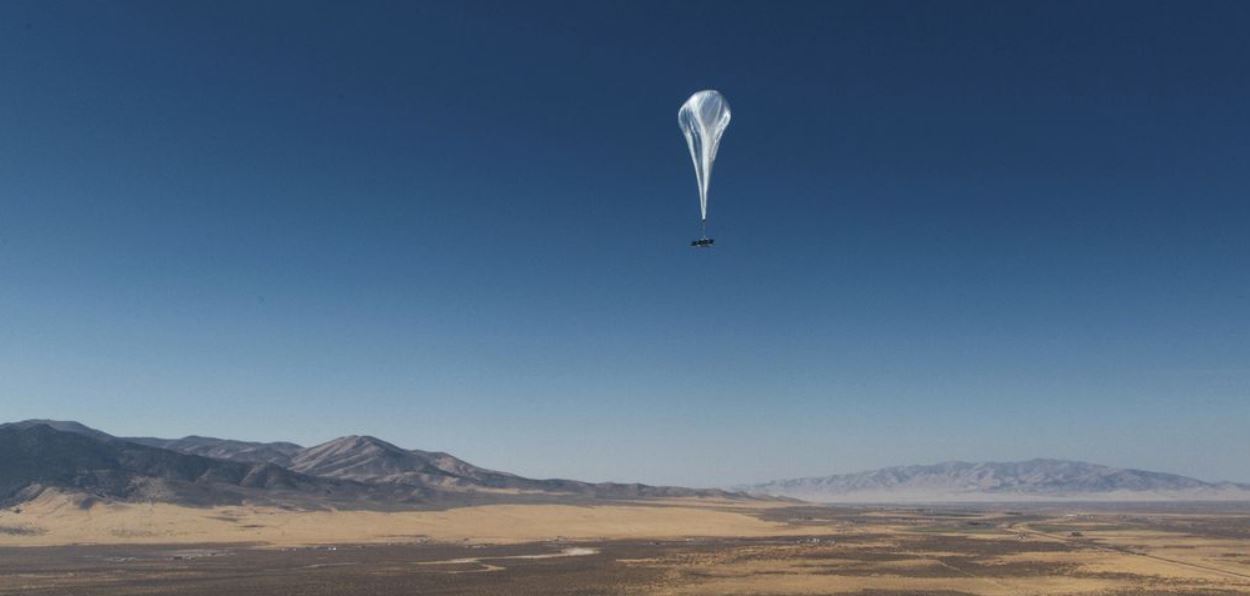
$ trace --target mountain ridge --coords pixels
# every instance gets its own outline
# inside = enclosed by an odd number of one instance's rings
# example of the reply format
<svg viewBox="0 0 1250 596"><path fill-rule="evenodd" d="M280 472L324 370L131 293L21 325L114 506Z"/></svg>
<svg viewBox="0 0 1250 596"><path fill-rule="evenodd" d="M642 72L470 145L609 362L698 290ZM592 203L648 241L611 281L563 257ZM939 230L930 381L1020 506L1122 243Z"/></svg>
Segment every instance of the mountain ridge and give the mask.
<svg viewBox="0 0 1250 596"><path fill-rule="evenodd" d="M375 437L350 434L309 448L286 442L261 443L192 435L178 439L116 437L74 421L31 420L0 424L0 440L26 446L21 450L11 449L11 469L0 466L0 502L45 486L99 493L103 497L126 499L142 498L190 501L199 504L278 498L308 504L329 499L337 504L402 504L556 497L599 499L679 497L745 498L719 489L696 489L627 483L591 483L561 479L534 479L475 466L444 452L405 449Z"/></svg>
<svg viewBox="0 0 1250 596"><path fill-rule="evenodd" d="M114 438L103 438L95 434L62 430L43 424L0 425L0 474L0 502L35 494L45 488L65 488L100 497L128 500L166 500L198 505L237 504L249 499L258 500L291 494L324 495L339 492L351 497L366 491L365 487L350 482L312 477L270 464L226 461L146 446Z"/></svg>
<svg viewBox="0 0 1250 596"><path fill-rule="evenodd" d="M1047 458L1036 458L1017 462L974 462L950 461L927 465L896 466L854 473L784 479L733 487L748 493L828 502L865 501L983 501L1040 500L1250 500L1250 485L1227 482L1207 482L1177 474L1107 466L1085 462Z"/></svg>
<svg viewBox="0 0 1250 596"><path fill-rule="evenodd" d="M139 444L209 457L257 463L270 463L282 466L288 466L291 456L303 448L298 444L286 442L253 442L194 435L190 435L179 439L163 439L151 437L121 437L121 439Z"/></svg>

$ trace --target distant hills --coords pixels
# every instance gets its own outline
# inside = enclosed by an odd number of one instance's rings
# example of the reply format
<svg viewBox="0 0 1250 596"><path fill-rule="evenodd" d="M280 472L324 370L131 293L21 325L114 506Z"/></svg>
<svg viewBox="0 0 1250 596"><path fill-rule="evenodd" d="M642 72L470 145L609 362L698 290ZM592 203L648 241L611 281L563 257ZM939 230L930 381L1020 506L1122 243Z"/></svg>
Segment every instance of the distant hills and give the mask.
<svg viewBox="0 0 1250 596"><path fill-rule="evenodd" d="M1082 462L1050 459L1035 459L1021 462L949 462L931 465L893 467L859 473L790 479L734 487L751 494L787 497L818 502L958 502L1071 500L1076 501L1207 500L1250 500L1250 485L1206 482L1180 475L1110 467Z"/></svg>
<svg viewBox="0 0 1250 596"><path fill-rule="evenodd" d="M288 442L261 443L197 436L174 439L116 437L73 421L29 420L0 425L0 503L28 500L47 487L108 499L165 501L197 505L254 502L306 507L421 507L473 502L680 497L744 498L724 491L613 483L590 483L559 479L532 479L478 467L445 453L405 449L371 436L347 436L308 448Z"/></svg>

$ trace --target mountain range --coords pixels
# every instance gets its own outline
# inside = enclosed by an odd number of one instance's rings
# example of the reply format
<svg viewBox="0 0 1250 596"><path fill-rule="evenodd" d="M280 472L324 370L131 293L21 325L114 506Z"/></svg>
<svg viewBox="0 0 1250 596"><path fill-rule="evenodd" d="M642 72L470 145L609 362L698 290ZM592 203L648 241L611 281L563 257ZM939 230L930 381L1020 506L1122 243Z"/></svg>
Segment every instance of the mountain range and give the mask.
<svg viewBox="0 0 1250 596"><path fill-rule="evenodd" d="M0 425L0 503L23 501L50 487L97 498L129 500L156 500L198 505L260 502L303 507L407 507L440 506L454 503L584 499L624 499L677 497L744 498L725 491L615 483L591 483L560 479L534 479L478 467L445 453L405 449L371 436L347 436L308 448L289 442L260 443L196 436L175 439L117 437L75 422L43 420L30 420Z"/></svg>
<svg viewBox="0 0 1250 596"><path fill-rule="evenodd" d="M1051 459L1036 459L1022 462L948 462L930 465L892 467L858 473L789 479L734 487L750 494L786 497L818 502L927 502L1034 501L1066 500L1075 501L1206 500L1235 500L1250 501L1250 485L1223 482L1213 483L1173 474L1118 468L1082 462Z"/></svg>
<svg viewBox="0 0 1250 596"><path fill-rule="evenodd" d="M931 465L893 467L859 473L790 479L733 487L730 491L614 483L592 483L561 479L535 479L479 467L443 452L406 449L374 437L349 435L308 448L291 442L252 442L196 436L173 439L145 437L117 437L73 421L29 420L0 425L0 504L29 500L48 487L71 492L93 499L158 500L192 505L262 503L296 507L415 508L491 502L582 501L679 497L754 498L791 498L817 502L892 502L1226 500L1250 501L1250 485L1203 481L1179 475L1052 459L1002 463L949 462Z"/></svg>

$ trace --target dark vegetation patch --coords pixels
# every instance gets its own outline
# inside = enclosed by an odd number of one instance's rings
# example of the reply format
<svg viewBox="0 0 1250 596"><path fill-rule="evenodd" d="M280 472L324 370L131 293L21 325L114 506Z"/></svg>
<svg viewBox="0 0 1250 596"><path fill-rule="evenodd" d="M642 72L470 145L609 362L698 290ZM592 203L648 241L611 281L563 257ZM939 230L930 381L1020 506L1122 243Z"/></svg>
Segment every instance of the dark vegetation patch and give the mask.
<svg viewBox="0 0 1250 596"><path fill-rule="evenodd" d="M796 524L809 524L814 522L827 523L831 520L841 521L853 519L863 514L862 510L853 508L815 505L783 507L759 510L744 510L744 512L766 521Z"/></svg>
<svg viewBox="0 0 1250 596"><path fill-rule="evenodd" d="M935 526L926 526L910 527L906 530L910 532L929 533L951 533L955 534L978 533L1000 533L1005 530L991 525L965 525L959 526L937 525Z"/></svg>
<svg viewBox="0 0 1250 596"><path fill-rule="evenodd" d="M956 552L970 556L993 557L1021 553L1046 552L1063 552L1076 550L1078 545L1050 540L1005 538L1000 540L934 534L932 535L917 535L904 546L910 550L936 552Z"/></svg>
<svg viewBox="0 0 1250 596"><path fill-rule="evenodd" d="M0 525L0 534L20 536L28 536L41 535L47 533L44 529L31 526L17 525Z"/></svg>
<svg viewBox="0 0 1250 596"><path fill-rule="evenodd" d="M912 591L886 590L860 590L854 594L866 596L915 596L916 592ZM968 596L973 595L973 592L963 592L952 590L925 590L925 596Z"/></svg>
<svg viewBox="0 0 1250 596"><path fill-rule="evenodd" d="M942 557L942 561L967 575L982 577L1009 578L1069 575L1079 568L1078 564L1062 562L1036 561L1021 561L1001 562L983 561L966 558Z"/></svg>

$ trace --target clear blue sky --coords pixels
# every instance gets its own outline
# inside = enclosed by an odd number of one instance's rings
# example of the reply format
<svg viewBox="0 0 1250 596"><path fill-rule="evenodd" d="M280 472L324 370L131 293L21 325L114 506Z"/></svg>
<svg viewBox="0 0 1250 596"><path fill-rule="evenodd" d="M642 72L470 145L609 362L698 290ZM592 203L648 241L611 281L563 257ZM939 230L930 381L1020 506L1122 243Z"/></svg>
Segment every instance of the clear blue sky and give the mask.
<svg viewBox="0 0 1250 596"><path fill-rule="evenodd" d="M710 485L949 460L1014 460L1046 455L1250 482L1250 2L523 3L519 2L64 2L0 1L0 419L71 418L116 434L209 435L312 444L345 434L374 434L407 447L446 450L478 464L534 476ZM711 188L712 251L686 247L698 233L696 184L675 114L690 92L721 89L734 108Z"/></svg>

